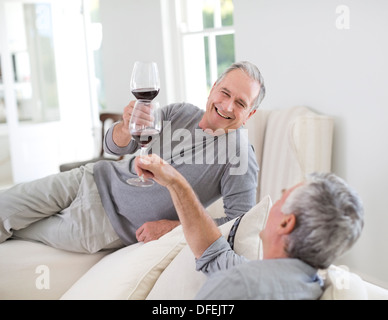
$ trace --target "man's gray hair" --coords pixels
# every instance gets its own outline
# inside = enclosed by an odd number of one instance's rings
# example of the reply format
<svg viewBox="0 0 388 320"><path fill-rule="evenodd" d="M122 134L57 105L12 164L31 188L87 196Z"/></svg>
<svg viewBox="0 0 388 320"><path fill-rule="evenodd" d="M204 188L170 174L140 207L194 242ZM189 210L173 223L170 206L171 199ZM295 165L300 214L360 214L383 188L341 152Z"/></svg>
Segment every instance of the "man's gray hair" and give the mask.
<svg viewBox="0 0 388 320"><path fill-rule="evenodd" d="M350 188L345 181L333 174L329 173L319 174L315 173L308 176L306 182L301 186L292 191L281 209L284 214L289 214L293 213L296 217L296 224L294 229L289 235L287 240L286 251L290 258L297 258L316 268L325 269L354 244L359 237L363 228L363 206L361 200L355 191Z"/></svg>
<svg viewBox="0 0 388 320"><path fill-rule="evenodd" d="M223 72L219 77L216 82L217 85L229 72L230 72L234 70L239 69L246 73L251 79L258 82L260 86L259 94L258 95L253 102L253 104L251 110L252 111L257 109L264 98L265 96L266 88L265 90L264 80L257 66L248 61L242 61L234 63Z"/></svg>

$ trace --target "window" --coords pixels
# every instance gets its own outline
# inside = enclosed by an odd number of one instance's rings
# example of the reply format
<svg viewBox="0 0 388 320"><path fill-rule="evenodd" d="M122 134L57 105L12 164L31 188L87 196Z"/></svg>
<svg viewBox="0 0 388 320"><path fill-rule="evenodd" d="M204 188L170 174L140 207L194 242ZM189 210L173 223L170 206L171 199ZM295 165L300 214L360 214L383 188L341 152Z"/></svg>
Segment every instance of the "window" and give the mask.
<svg viewBox="0 0 388 320"><path fill-rule="evenodd" d="M38 3L6 2L4 7L6 16L6 24L8 36L8 44L11 55L14 78L14 88L17 101L18 115L19 121L37 122L54 121L59 119L59 108L57 84L57 77L55 69L55 59L53 43L52 9L50 3Z"/></svg>
<svg viewBox="0 0 388 320"><path fill-rule="evenodd" d="M95 109L101 112L107 109L103 73L102 67L103 65L101 45L102 43L102 26L100 16L100 0L83 0L83 6L85 15L86 41L89 48L88 56L89 68L91 68L89 76L90 78L92 94L92 102L94 105Z"/></svg>
<svg viewBox="0 0 388 320"><path fill-rule="evenodd" d="M1 59L1 55L0 57L0 124L2 123L6 123L6 114L4 96L3 81L2 72Z"/></svg>
<svg viewBox="0 0 388 320"><path fill-rule="evenodd" d="M234 46L233 5L232 0L176 0L174 9L175 11L175 17L170 16L169 19L174 18L176 19L177 38L175 43L165 44L175 46L176 50L181 55L178 58L172 50L164 54L175 56L173 61L170 66L176 70L180 65L181 71L175 71L175 75L179 75L182 81L174 83L181 91L182 98L188 102L193 103L200 107L205 108L207 97L212 86L223 70L235 61Z"/></svg>

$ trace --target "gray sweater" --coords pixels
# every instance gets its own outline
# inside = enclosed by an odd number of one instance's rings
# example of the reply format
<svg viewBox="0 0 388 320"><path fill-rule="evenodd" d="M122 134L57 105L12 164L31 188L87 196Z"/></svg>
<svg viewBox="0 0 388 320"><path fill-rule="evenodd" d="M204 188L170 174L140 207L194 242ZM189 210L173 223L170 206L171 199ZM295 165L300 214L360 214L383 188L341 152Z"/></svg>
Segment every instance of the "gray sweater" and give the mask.
<svg viewBox="0 0 388 320"><path fill-rule="evenodd" d="M239 129L234 132L214 137L203 132L198 125L203 116L204 111L190 104L178 103L163 107L163 128L161 134L149 144L150 151L160 156L178 170L188 181L193 188L202 204L206 207L222 196L226 217L215 220L220 225L246 212L256 204L256 195L258 167L253 149L249 143L245 129ZM133 168L134 154L128 159L117 161L100 161L94 165L94 178L100 194L104 208L115 230L123 242L127 245L137 242L135 232L143 224L148 221L154 221L164 219L179 220L168 190L156 183L149 188L143 188L132 186L126 183L126 179L137 176ZM104 146L107 152L117 155L132 154L138 150L139 146L133 139L127 147L119 148L113 141L112 134L114 124L106 134Z"/></svg>

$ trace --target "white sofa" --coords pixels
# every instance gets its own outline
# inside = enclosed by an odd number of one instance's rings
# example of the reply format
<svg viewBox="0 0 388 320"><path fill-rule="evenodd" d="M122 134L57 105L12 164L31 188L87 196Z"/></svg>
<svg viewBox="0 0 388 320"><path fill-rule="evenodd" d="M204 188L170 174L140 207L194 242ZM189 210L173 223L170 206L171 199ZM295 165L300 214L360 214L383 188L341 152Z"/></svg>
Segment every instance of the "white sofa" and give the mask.
<svg viewBox="0 0 388 320"><path fill-rule="evenodd" d="M116 251L110 250L97 253L92 255L67 252L55 249L39 243L17 240L9 240L0 245L0 299L185 299L193 299L197 291L205 280L205 276L195 270L194 258L185 240L180 226L158 240L146 244L138 243ZM305 174L315 171L330 171L333 128L333 118L319 115L305 107L295 107L274 111L260 110L249 121L248 125L250 140L255 149L258 161L261 168L257 193L257 205L241 218L234 241L234 249L252 260L261 258L259 231L265 224L267 215L273 200L279 198L282 189L293 185L301 180ZM388 291L364 281L360 277L344 268L332 266L327 270L322 270L322 275L325 280L325 291L320 299L388 299ZM207 209L213 217L223 216L222 202L218 201ZM224 235L228 235L234 220L220 227Z"/></svg>

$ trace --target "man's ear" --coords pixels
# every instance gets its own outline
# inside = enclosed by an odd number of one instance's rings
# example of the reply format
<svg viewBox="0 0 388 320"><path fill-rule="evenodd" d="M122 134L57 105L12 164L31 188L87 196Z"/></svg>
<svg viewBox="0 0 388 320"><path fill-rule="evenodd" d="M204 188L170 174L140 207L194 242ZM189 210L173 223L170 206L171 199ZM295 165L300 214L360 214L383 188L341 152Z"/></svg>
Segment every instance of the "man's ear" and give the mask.
<svg viewBox="0 0 388 320"><path fill-rule="evenodd" d="M251 111L248 117L248 119L256 113L257 109L256 109L252 111Z"/></svg>
<svg viewBox="0 0 388 320"><path fill-rule="evenodd" d="M286 214L288 215L284 215L279 227L279 233L285 235L289 234L294 230L296 221L296 218L294 214Z"/></svg>
<svg viewBox="0 0 388 320"><path fill-rule="evenodd" d="M250 118L252 116L256 113L257 110L256 109L252 111L251 111L244 122L243 125L247 124L246 123Z"/></svg>

